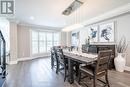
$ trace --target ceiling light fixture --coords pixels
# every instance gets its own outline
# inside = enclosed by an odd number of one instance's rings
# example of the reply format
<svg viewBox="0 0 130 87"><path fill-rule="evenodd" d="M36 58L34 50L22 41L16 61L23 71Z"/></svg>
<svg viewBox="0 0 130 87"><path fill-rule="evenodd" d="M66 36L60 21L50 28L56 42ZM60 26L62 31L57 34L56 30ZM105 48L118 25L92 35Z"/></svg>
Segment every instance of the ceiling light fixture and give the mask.
<svg viewBox="0 0 130 87"><path fill-rule="evenodd" d="M85 26L81 23L82 17L81 13L82 15L82 9L81 8L77 9L79 7L84 3L80 1L82 0L78 1L80 0L76 0L71 4L72 5L67 8L73 7L72 8L74 9L67 10L70 12L67 13L65 14L68 15L68 13L70 14L71 13L74 11L75 11L73 17L74 15L74 20L72 20L73 23L73 21L75 22L71 25L62 29L62 31L68 32L71 31L82 28L83 27ZM75 5L75 3L76 3L76 4ZM77 3L78 3L78 4L77 5Z"/></svg>
<svg viewBox="0 0 130 87"><path fill-rule="evenodd" d="M64 15L69 15L81 6L83 3L81 0L74 0L70 6L61 13Z"/></svg>

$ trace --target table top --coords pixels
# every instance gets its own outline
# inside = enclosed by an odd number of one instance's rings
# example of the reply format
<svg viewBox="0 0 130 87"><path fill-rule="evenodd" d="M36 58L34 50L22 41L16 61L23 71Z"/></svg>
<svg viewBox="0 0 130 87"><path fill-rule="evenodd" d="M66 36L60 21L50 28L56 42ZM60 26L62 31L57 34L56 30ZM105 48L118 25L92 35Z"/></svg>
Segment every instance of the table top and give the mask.
<svg viewBox="0 0 130 87"><path fill-rule="evenodd" d="M82 55L82 53L77 54L72 52L63 52L66 57L75 61L77 61L83 63L91 63L96 61L98 56L97 54L87 54L86 52L86 55Z"/></svg>

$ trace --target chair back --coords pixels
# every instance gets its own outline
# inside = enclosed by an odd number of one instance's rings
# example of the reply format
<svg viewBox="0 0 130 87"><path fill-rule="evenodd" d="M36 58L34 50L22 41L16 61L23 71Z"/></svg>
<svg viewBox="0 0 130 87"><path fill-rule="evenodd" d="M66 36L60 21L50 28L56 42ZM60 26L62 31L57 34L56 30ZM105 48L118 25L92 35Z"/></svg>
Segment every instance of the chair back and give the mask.
<svg viewBox="0 0 130 87"><path fill-rule="evenodd" d="M64 60L64 57L63 52L61 48L57 49L57 54L59 61Z"/></svg>
<svg viewBox="0 0 130 87"><path fill-rule="evenodd" d="M57 60L57 55L56 48L54 46L51 50L51 54L53 58Z"/></svg>
<svg viewBox="0 0 130 87"><path fill-rule="evenodd" d="M99 51L98 56L98 58L96 68L96 74L101 73L99 72L104 72L105 71L106 72L108 70L111 56L112 50L106 50L102 51Z"/></svg>

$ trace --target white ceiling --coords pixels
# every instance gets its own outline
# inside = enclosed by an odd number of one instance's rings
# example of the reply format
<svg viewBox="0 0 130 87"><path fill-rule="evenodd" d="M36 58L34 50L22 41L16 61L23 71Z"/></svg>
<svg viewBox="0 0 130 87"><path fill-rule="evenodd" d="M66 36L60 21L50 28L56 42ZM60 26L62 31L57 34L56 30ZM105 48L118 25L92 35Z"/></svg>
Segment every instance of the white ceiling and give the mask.
<svg viewBox="0 0 130 87"><path fill-rule="evenodd" d="M15 0L16 2L16 19L20 21L22 23L27 23L37 25L47 26L54 27L64 27L73 24L75 22L81 22L89 19L102 14L108 11L113 10L113 9L121 6L125 4L130 3L130 0L84 0L85 2L77 11L72 13L71 15L67 16L62 15L62 12L70 5L73 0ZM31 15L32 16L34 17L34 20L30 20Z"/></svg>

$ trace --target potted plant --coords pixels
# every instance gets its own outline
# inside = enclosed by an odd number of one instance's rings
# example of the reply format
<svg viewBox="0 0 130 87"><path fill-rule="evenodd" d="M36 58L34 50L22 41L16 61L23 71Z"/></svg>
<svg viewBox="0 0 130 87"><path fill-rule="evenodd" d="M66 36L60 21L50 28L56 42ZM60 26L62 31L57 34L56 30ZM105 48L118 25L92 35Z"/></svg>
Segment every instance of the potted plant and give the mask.
<svg viewBox="0 0 130 87"><path fill-rule="evenodd" d="M126 57L125 59L126 52L128 45L125 37L122 37L117 46L117 56L114 60L116 70L120 72L124 72L124 70L126 62Z"/></svg>

